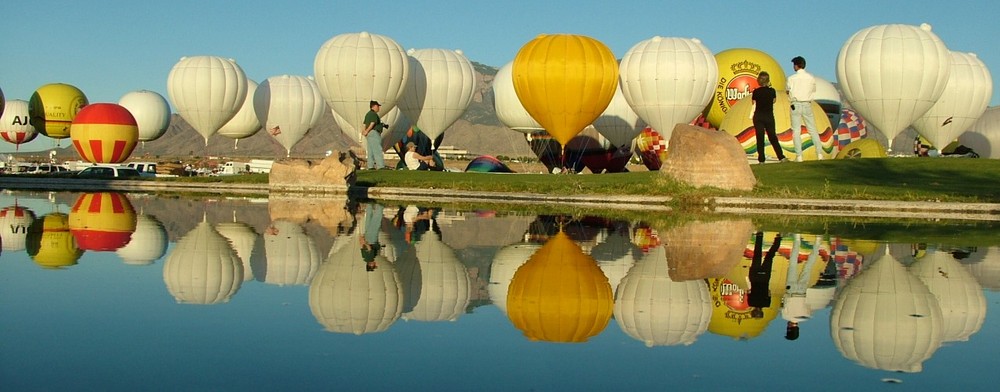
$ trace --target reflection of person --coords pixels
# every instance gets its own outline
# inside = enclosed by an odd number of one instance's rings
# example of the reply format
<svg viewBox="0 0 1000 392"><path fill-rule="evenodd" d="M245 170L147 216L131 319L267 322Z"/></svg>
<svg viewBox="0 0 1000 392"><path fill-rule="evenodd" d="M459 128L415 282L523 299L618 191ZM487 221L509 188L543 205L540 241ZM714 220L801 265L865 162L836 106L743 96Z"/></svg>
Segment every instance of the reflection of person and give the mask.
<svg viewBox="0 0 1000 392"><path fill-rule="evenodd" d="M417 149L415 142L410 142L406 144L407 150L404 156L404 161L408 170L428 170L435 165L433 158L434 157L422 155L416 151Z"/></svg>
<svg viewBox="0 0 1000 392"><path fill-rule="evenodd" d="M361 135L366 139L367 146L366 157L367 161L366 166L369 169L382 169L386 168L383 156L381 149L382 143L381 133L386 126L381 120L378 114L381 106L379 102L372 100L370 103L370 111L365 115L364 122L364 128Z"/></svg>
<svg viewBox="0 0 1000 392"><path fill-rule="evenodd" d="M792 61L795 73L788 78L786 87L791 103L791 127L795 151L797 155L796 161L802 161L801 126L805 125L815 147L818 161L822 159L822 146L816 126L812 105L813 97L816 91L816 84L815 77L805 70L806 62L802 56L796 56Z"/></svg>
<svg viewBox="0 0 1000 392"><path fill-rule="evenodd" d="M777 234L766 254L762 254L763 237L763 233L759 231L755 234L754 252L752 260L749 270L749 276L750 288L747 300L748 305L752 307L751 314L754 318L763 318L763 308L769 307L771 302L771 297L769 287L774 256L778 253L781 241L781 235Z"/></svg>
<svg viewBox="0 0 1000 392"><path fill-rule="evenodd" d="M793 243L789 259L789 264L786 283L787 287L783 300L782 315L787 322L786 331L786 339L791 340L797 339L799 335L799 323L808 320L811 316L812 311L806 300L806 295L813 267L819 254L822 237L817 235L812 245L812 249L804 264L800 268L798 258L799 252L802 242L799 234L794 234Z"/></svg>
<svg viewBox="0 0 1000 392"><path fill-rule="evenodd" d="M366 270L370 272L378 268L375 259L382 247L379 241L378 236L381 226L381 222L383 215L383 206L376 203L369 203L366 207L363 230L365 231L359 237L359 241L361 245L361 252L363 260L366 265Z"/></svg>
<svg viewBox="0 0 1000 392"><path fill-rule="evenodd" d="M765 163L764 138L765 133L773 149L778 160L783 162L787 161L784 156L776 133L773 107L776 100L776 93L770 83L770 78L768 72L760 72L757 78L759 86L752 92L752 102L751 117L756 134L756 142L758 157L758 162Z"/></svg>

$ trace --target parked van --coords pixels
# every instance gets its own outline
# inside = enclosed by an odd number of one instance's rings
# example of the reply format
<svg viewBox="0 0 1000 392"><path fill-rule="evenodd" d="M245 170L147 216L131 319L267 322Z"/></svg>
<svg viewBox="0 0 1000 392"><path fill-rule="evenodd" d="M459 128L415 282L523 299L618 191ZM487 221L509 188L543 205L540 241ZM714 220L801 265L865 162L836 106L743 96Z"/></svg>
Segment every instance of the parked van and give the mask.
<svg viewBox="0 0 1000 392"><path fill-rule="evenodd" d="M152 162L129 162L126 166L134 169L139 172L141 177L157 177L156 168L156 163Z"/></svg>
<svg viewBox="0 0 1000 392"><path fill-rule="evenodd" d="M247 173L249 169L249 164L241 162L226 162L223 166L219 167L214 174L217 175L235 175Z"/></svg>

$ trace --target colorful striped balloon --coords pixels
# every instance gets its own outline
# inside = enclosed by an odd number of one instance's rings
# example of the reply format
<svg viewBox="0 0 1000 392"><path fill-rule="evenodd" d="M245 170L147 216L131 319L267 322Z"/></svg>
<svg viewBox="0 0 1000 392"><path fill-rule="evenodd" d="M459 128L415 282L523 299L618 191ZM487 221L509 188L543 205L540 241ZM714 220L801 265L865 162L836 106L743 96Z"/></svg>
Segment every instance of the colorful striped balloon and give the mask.
<svg viewBox="0 0 1000 392"><path fill-rule="evenodd" d="M109 103L95 103L84 107L76 116L72 123L70 135L76 150L83 160L93 163L121 163L128 159L138 142L138 127L135 118L126 108L117 104Z"/></svg>
<svg viewBox="0 0 1000 392"><path fill-rule="evenodd" d="M137 220L135 210L126 196L120 193L103 192L99 193L86 193L79 196L74 205L69 215L69 228L79 248L84 250L99 251L114 251L128 244L135 229Z"/></svg>

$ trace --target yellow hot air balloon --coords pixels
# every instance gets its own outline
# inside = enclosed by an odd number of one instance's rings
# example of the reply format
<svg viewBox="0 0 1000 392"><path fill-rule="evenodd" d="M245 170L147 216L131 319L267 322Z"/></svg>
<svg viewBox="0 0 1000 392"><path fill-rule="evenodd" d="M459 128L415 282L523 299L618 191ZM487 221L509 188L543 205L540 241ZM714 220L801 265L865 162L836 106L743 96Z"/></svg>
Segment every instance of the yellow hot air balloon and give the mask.
<svg viewBox="0 0 1000 392"><path fill-rule="evenodd" d="M529 339L556 342L583 342L599 333L607 326L613 312L613 295L609 281L595 261L564 233L560 231L536 252L516 271L508 289L507 304L508 317Z"/></svg>
<svg viewBox="0 0 1000 392"><path fill-rule="evenodd" d="M515 93L527 112L554 138L564 147L568 142L603 113L611 101L618 86L618 64L609 48L599 41L586 36L561 34L539 36L522 47L514 58L512 71Z"/></svg>
<svg viewBox="0 0 1000 392"><path fill-rule="evenodd" d="M34 262L44 268L60 268L75 265L84 252L84 251L77 247L75 239L70 230L69 223L69 218L67 214L57 212L48 214L34 222L29 229L28 237L27 252Z"/></svg>
<svg viewBox="0 0 1000 392"><path fill-rule="evenodd" d="M758 85L756 79L761 70L769 73L773 88L778 91L784 91L786 78L783 69L775 59L766 53L755 49L747 48L735 48L722 51L715 55L719 73L719 78L713 98L704 113L709 123L714 127L718 128L731 107L742 98L750 95Z"/></svg>
<svg viewBox="0 0 1000 392"><path fill-rule="evenodd" d="M29 101L29 111L32 125L41 133L53 139L62 139L70 136L70 126L77 113L88 104L88 100L82 91L72 85L60 83L53 83L42 86L34 92Z"/></svg>

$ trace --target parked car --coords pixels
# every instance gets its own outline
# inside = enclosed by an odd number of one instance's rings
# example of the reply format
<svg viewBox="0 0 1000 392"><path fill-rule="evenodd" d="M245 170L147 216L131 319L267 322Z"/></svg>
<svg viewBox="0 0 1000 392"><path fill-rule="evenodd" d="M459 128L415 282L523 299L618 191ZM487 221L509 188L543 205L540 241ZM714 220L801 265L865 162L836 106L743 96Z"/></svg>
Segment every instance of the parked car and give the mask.
<svg viewBox="0 0 1000 392"><path fill-rule="evenodd" d="M76 174L76 178L99 179L139 179L141 176L139 172L133 168L109 166L91 166L82 170Z"/></svg>

